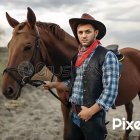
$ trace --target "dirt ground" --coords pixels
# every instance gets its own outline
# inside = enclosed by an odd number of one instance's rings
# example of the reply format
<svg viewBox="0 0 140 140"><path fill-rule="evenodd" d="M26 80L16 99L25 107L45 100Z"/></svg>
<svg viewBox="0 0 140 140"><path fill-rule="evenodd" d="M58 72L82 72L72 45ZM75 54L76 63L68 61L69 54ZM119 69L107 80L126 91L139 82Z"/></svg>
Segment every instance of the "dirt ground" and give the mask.
<svg viewBox="0 0 140 140"><path fill-rule="evenodd" d="M28 86L26 86L22 91L21 97L16 101L12 101L5 99L1 93L0 96L0 140L62 140L63 132L63 122L61 110L59 101L49 93L42 91L41 89ZM112 130L112 123L113 117L119 118L121 119L126 116L124 106L121 106L114 110L111 109L107 114L107 120L111 121L110 122L107 126L108 130L108 136L105 140L120 140L124 132L122 129L122 127L116 130ZM137 96L133 101L134 105L134 112L133 117L135 121L140 121L140 102ZM130 140L138 140L139 133L138 130L134 130L130 135Z"/></svg>

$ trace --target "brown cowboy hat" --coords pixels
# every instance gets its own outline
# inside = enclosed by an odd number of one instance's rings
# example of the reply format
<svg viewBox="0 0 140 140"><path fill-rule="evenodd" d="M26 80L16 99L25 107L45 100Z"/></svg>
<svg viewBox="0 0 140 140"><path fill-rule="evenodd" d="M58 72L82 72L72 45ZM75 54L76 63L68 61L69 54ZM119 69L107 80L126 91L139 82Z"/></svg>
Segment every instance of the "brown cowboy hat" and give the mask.
<svg viewBox="0 0 140 140"><path fill-rule="evenodd" d="M73 33L79 43L79 40L77 34L77 27L78 25L83 23L84 24L92 24L95 28L95 29L99 30L99 33L97 37L96 38L100 40L101 39L105 36L106 32L106 28L104 24L101 22L96 20L90 15L86 13L82 14L81 18L71 18L69 21L69 23L73 32Z"/></svg>

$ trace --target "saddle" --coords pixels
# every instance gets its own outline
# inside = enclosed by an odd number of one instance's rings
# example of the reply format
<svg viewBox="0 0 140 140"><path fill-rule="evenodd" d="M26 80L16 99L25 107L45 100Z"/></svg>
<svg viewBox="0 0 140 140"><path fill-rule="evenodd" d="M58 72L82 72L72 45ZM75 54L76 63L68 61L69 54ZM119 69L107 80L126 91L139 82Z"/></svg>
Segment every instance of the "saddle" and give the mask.
<svg viewBox="0 0 140 140"><path fill-rule="evenodd" d="M120 62L124 59L124 57L120 52L118 49L120 47L116 44L112 44L105 47L105 48L110 51L112 51L117 57Z"/></svg>

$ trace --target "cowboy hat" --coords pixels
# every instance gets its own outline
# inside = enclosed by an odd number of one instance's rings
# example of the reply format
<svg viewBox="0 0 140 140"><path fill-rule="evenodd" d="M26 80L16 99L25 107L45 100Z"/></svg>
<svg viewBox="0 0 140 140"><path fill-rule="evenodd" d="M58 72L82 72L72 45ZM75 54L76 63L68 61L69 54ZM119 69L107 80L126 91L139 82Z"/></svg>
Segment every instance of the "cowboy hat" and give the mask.
<svg viewBox="0 0 140 140"><path fill-rule="evenodd" d="M92 24L95 28L95 29L99 30L98 36L96 38L100 40L101 39L105 36L106 32L106 28L104 24L101 22L96 20L90 15L86 13L82 14L81 18L71 18L69 21L69 23L73 32L73 33L79 43L79 40L77 34L77 28L79 24Z"/></svg>

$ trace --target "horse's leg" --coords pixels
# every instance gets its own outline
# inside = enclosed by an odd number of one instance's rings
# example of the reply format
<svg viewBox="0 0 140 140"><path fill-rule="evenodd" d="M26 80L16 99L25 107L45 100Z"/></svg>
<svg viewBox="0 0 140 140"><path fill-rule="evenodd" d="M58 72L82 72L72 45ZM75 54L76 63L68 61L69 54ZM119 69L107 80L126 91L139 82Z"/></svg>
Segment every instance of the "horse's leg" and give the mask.
<svg viewBox="0 0 140 140"><path fill-rule="evenodd" d="M64 132L63 136L64 140L70 140L71 129L70 124L70 107L65 106L63 103L61 103L61 108L63 116L64 124ZM62 101L63 99L63 102L67 102L67 100L66 93L61 91L57 90L58 95L61 99Z"/></svg>
<svg viewBox="0 0 140 140"><path fill-rule="evenodd" d="M129 103L125 104L125 108L127 115L127 121L130 122L132 121L133 109L133 104L131 100ZM129 134L132 130L130 128L127 130L125 130L125 133L123 138L124 140L128 140L129 138ZM127 126L128 126L128 125L127 124Z"/></svg>
<svg viewBox="0 0 140 140"><path fill-rule="evenodd" d="M70 109L71 108L65 107L65 105L61 104L62 114L63 112L64 126L64 135L63 136L64 140L70 140L71 131L70 126Z"/></svg>

